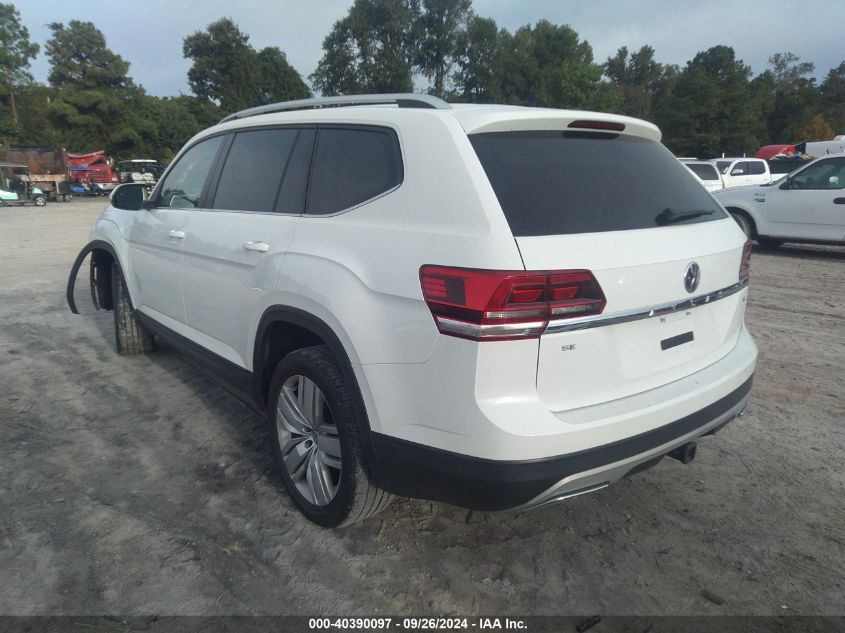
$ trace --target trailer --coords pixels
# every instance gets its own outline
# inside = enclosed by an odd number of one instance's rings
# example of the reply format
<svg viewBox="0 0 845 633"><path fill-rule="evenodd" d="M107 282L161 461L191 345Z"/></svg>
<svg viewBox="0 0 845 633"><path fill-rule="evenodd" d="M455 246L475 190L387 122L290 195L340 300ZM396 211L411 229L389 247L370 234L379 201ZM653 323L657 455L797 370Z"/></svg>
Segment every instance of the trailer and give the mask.
<svg viewBox="0 0 845 633"><path fill-rule="evenodd" d="M10 145L3 148L5 162L15 164L25 165L28 172L27 181L34 187L40 190L45 198L51 200L57 200L59 196L66 197L69 193L67 171L67 151L63 148L47 145Z"/></svg>

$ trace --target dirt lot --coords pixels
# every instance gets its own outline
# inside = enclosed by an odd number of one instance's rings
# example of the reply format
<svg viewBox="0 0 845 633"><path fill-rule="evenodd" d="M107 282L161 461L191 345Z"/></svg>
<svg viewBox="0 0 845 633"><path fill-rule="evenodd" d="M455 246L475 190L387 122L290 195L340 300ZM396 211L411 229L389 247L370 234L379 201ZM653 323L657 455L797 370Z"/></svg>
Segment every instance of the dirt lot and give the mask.
<svg viewBox="0 0 845 633"><path fill-rule="evenodd" d="M40 209L0 209L0 571L1 614L426 614L845 614L845 388L845 248L788 247L773 253L754 251L748 323L761 350L750 414L701 444L697 460L687 467L671 460L606 490L549 509L519 515L473 513L427 502L399 501L369 523L331 532L308 524L289 503L274 472L262 421L195 367L166 347L147 357L126 358L115 355L111 314L92 311L83 275L76 295L84 315L72 316L63 299L67 272L103 202L77 200Z"/></svg>

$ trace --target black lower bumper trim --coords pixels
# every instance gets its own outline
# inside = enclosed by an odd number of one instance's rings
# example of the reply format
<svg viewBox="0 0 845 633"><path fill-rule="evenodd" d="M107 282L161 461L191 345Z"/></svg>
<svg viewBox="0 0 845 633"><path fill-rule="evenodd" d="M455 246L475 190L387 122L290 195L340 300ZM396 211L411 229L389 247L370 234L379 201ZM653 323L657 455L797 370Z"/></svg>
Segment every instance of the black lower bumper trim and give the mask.
<svg viewBox="0 0 845 633"><path fill-rule="evenodd" d="M742 386L718 401L688 416L650 431L605 445L566 455L527 461L503 461L483 459L442 450L373 432L378 465L378 483L382 488L402 496L440 501L469 509L491 511L512 508L526 503L565 477L606 465L641 454L700 429L731 410L749 394L753 382L751 377Z"/></svg>

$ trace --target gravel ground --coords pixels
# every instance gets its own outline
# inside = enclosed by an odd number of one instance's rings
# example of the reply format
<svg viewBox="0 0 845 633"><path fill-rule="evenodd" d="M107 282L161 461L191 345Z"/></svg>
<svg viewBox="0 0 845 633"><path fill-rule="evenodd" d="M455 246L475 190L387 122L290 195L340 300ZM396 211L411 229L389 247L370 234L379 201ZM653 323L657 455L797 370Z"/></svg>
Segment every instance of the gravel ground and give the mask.
<svg viewBox="0 0 845 633"><path fill-rule="evenodd" d="M0 570L0 614L506 614L845 614L845 476L842 469L845 359L845 248L786 246L773 253L754 251L748 324L761 349L750 414L701 444L697 460L687 467L671 460L608 489L550 508L520 515L475 513L429 502L399 501L369 522L343 530L325 531L303 520L280 489L262 420L215 384L206 374L166 347L146 357L120 357L114 352L112 313L95 313L86 297L88 281L80 275L76 298L84 314L73 316L63 301L67 271L104 201L76 200L39 209L0 209Z"/></svg>

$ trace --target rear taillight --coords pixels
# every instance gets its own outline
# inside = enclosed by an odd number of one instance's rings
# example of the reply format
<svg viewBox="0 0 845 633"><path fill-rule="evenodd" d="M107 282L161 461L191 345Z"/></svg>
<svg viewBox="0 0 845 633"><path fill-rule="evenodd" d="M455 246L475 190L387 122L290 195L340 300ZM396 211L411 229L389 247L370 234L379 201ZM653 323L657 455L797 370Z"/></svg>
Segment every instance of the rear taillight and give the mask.
<svg viewBox="0 0 845 633"><path fill-rule="evenodd" d="M424 298L441 333L473 340L508 340L540 337L549 321L598 314L602 312L606 302L602 290L589 270L542 271L499 271L425 265L420 268L420 280Z"/></svg>
<svg viewBox="0 0 845 633"><path fill-rule="evenodd" d="M750 265L752 246L751 240L746 240L743 248L740 267L739 270L739 282L741 283L748 282L750 274Z"/></svg>

